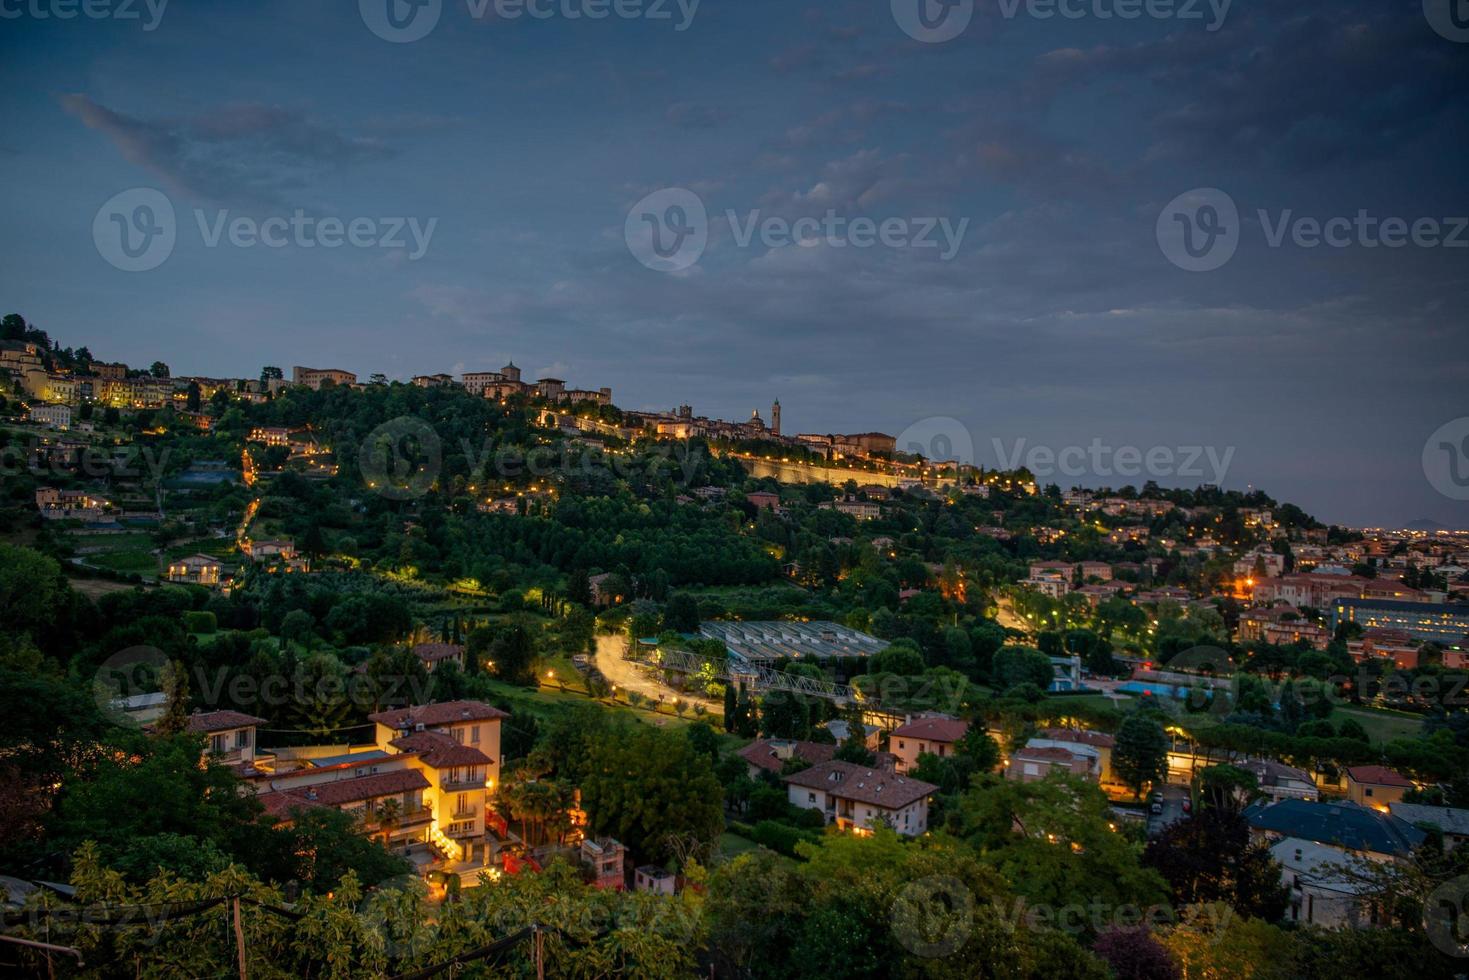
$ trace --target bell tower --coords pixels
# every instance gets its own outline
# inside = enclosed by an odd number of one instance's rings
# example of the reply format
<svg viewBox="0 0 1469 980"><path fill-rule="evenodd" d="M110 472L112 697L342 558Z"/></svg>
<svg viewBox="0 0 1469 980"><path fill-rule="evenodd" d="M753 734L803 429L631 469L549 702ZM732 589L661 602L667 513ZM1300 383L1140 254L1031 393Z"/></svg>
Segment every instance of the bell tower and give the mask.
<svg viewBox="0 0 1469 980"><path fill-rule="evenodd" d="M779 436L781 433L781 407L778 399L773 402L771 413L771 431L773 435Z"/></svg>

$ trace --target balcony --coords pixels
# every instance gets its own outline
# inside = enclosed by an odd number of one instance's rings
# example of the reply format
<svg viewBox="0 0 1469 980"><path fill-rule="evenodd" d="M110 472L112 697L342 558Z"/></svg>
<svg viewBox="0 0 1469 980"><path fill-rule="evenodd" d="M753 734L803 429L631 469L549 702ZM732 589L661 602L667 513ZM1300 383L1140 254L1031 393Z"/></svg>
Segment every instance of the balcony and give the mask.
<svg viewBox="0 0 1469 980"><path fill-rule="evenodd" d="M454 809L449 815L452 821L472 820L477 817L479 810L477 806L472 805Z"/></svg>
<svg viewBox="0 0 1469 980"><path fill-rule="evenodd" d="M440 789L451 792L484 789L486 785L486 779L483 773L469 774L459 774L447 773L440 777Z"/></svg>
<svg viewBox="0 0 1469 980"><path fill-rule="evenodd" d="M461 822L450 823L443 832L450 838L479 837L480 832L474 819Z"/></svg>
<svg viewBox="0 0 1469 980"><path fill-rule="evenodd" d="M432 808L427 805L401 809L397 817L395 830L404 830L430 823L432 819ZM365 830L381 829L381 816L380 807L371 809L364 806L345 808L344 812L360 823Z"/></svg>

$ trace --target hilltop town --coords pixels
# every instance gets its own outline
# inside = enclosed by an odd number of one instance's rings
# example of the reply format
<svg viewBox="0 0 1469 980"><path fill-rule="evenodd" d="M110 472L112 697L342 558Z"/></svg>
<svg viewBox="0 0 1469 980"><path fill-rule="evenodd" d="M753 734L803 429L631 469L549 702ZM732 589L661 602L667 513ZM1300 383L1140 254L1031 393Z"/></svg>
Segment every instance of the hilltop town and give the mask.
<svg viewBox="0 0 1469 980"><path fill-rule="evenodd" d="M882 432L785 435L780 402L742 422L618 408L611 389L523 378L519 367L399 381L304 365L211 379L93 359L9 315L0 340L0 678L11 726L0 742L7 936L46 944L53 922L110 911L103 927L61 937L90 958L114 943L143 974L230 968L247 944L287 974L395 975L457 961L488 970L500 954L565 975L594 975L609 956L635 976L925 975L970 977L974 962L1016 962L1015 976L1120 976L1116 949L1199 976L1322 976L1333 961L1451 976L1456 962L1429 898L1462 879L1469 831L1469 533L1330 527L1289 502L1216 486L1057 487L1030 474L925 458ZM162 904L157 922L118 922L122 909ZM234 925L211 930L201 909L226 907Z"/></svg>

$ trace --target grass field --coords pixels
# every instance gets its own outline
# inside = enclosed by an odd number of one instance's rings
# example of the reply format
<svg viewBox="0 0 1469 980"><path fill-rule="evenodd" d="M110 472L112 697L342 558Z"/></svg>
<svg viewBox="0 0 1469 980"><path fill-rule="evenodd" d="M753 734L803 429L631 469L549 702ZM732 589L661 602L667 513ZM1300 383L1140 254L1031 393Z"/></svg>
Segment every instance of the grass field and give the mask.
<svg viewBox="0 0 1469 980"><path fill-rule="evenodd" d="M1334 726L1349 718L1360 724L1374 743L1385 742L1398 738L1415 737L1420 733L1423 717L1410 713L1371 708L1337 707L1328 718Z"/></svg>

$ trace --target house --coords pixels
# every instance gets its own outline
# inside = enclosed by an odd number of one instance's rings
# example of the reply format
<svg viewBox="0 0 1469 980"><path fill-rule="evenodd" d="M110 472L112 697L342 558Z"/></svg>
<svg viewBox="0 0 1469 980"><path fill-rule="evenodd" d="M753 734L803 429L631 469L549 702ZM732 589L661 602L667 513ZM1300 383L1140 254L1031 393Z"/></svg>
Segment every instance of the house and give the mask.
<svg viewBox="0 0 1469 980"><path fill-rule="evenodd" d="M290 445L292 430L288 427L266 426L256 426L251 429L247 441L261 443L268 446L283 447Z"/></svg>
<svg viewBox="0 0 1469 980"><path fill-rule="evenodd" d="M1059 728L1050 728L1039 731L1027 744L1039 747L1058 747L1072 750L1078 746L1095 753L1098 766L1098 778L1104 782L1112 782L1111 756L1116 741L1113 735L1104 732L1081 729Z"/></svg>
<svg viewBox="0 0 1469 980"><path fill-rule="evenodd" d="M1295 838L1284 838L1271 846L1270 853L1282 869L1282 881L1290 890L1287 917L1291 922L1328 929L1359 928L1376 924L1375 906L1372 901L1370 881L1341 868L1365 865L1364 861L1333 847Z"/></svg>
<svg viewBox="0 0 1469 980"><path fill-rule="evenodd" d="M609 606L621 601L622 595L611 593L606 586L613 577L613 573L602 573L589 577L589 586L593 605L598 608Z"/></svg>
<svg viewBox="0 0 1469 980"><path fill-rule="evenodd" d="M340 386L349 386L355 384L357 379L354 373L338 369L320 369L298 366L294 366L292 370L292 383L318 390L325 384Z"/></svg>
<svg viewBox="0 0 1469 980"><path fill-rule="evenodd" d="M859 520L872 520L881 516L881 504L871 501L861 500L851 497L847 497L839 500L824 502L818 505L819 509L833 510L853 517Z"/></svg>
<svg viewBox="0 0 1469 980"><path fill-rule="evenodd" d="M1319 800L1320 792L1310 774L1304 771L1273 760L1251 760L1232 763L1235 767L1253 774L1262 793L1273 801L1288 799Z"/></svg>
<svg viewBox="0 0 1469 980"><path fill-rule="evenodd" d="M1347 650L1357 663L1369 660L1377 661L1383 658L1391 658L1399 669L1413 669L1417 667L1419 654L1424 642L1414 638L1406 630L1374 627L1365 630L1361 636L1348 641Z"/></svg>
<svg viewBox="0 0 1469 980"><path fill-rule="evenodd" d="M1346 769L1348 799L1354 803L1388 813L1391 804L1401 802L1405 793L1414 788L1414 784L1404 776L1383 766L1369 765Z"/></svg>
<svg viewBox="0 0 1469 980"><path fill-rule="evenodd" d="M220 580L221 566L220 560L212 556L201 554L195 554L170 561L167 571L168 581L210 586L218 584Z"/></svg>
<svg viewBox="0 0 1469 980"><path fill-rule="evenodd" d="M821 726L827 730L838 745L847 741L852 731L852 724L846 720L838 718L826 722ZM864 746L871 751L877 751L880 747L883 728L877 725L862 723L860 727Z"/></svg>
<svg viewBox="0 0 1469 980"><path fill-rule="evenodd" d="M265 719L230 710L217 710L206 712L195 711L188 719L186 730L189 734L204 735L206 743L206 756L228 765L238 765L247 769L252 768L256 757L256 727L265 723Z"/></svg>
<svg viewBox="0 0 1469 980"><path fill-rule="evenodd" d="M969 722L943 717L924 717L910 720L892 732L889 738L889 749L896 758L897 771L905 773L917 766L919 754L929 753L942 758L953 755L956 743L963 739L969 730Z"/></svg>
<svg viewBox="0 0 1469 980"><path fill-rule="evenodd" d="M52 428L62 430L70 428L72 423L72 409L65 405L32 405L29 410L29 419L33 422Z"/></svg>
<svg viewBox="0 0 1469 980"><path fill-rule="evenodd" d="M489 857L484 828L488 804L500 776L500 726L507 713L478 701L463 700L407 707L369 714L368 719L375 724L375 742L383 751L408 757L408 766L421 771L430 784L422 799L435 812L428 838L439 851L453 860L475 860Z"/></svg>
<svg viewBox="0 0 1469 980"><path fill-rule="evenodd" d="M1098 751L1085 746L1036 745L1028 744L1012 755L1006 774L1007 778L1025 782L1042 781L1054 772L1096 782L1100 780L1101 765Z"/></svg>
<svg viewBox="0 0 1469 980"><path fill-rule="evenodd" d="M676 888L676 876L671 872L663 868L652 865L644 865L636 869L634 885L636 891L671 896L675 894Z"/></svg>
<svg viewBox="0 0 1469 980"><path fill-rule="evenodd" d="M758 511L763 509L777 512L780 506L780 497L778 493L763 491L753 491L745 495L747 500Z"/></svg>
<svg viewBox="0 0 1469 980"><path fill-rule="evenodd" d="M288 562L296 557L296 549L292 539L271 539L255 541L244 539L241 544L241 550L254 561L263 561L275 558L279 558Z"/></svg>
<svg viewBox="0 0 1469 980"><path fill-rule="evenodd" d="M837 745L802 741L768 739L758 739L738 751L738 755L747 763L749 776L754 777L763 771L780 776L787 761L796 759L812 764L816 764L832 760Z"/></svg>
<svg viewBox="0 0 1469 980"><path fill-rule="evenodd" d="M620 891L625 888L625 871L626 847L612 838L587 839L581 842L580 856L583 867L590 873L592 887Z"/></svg>
<svg viewBox="0 0 1469 980"><path fill-rule="evenodd" d="M1331 846L1373 860L1385 861L1406 858L1422 843L1427 835L1398 816L1345 801L1314 802L1298 799L1287 799L1267 804L1259 800L1245 810L1244 815L1250 826L1252 835L1272 842L1291 837Z"/></svg>
<svg viewBox="0 0 1469 980"><path fill-rule="evenodd" d="M426 670L431 673L439 664L449 661L456 662L462 668L464 664L464 647L458 644L440 643L419 643L412 648L414 654L424 665Z"/></svg>
<svg viewBox="0 0 1469 980"><path fill-rule="evenodd" d="M823 813L828 823L835 823L840 829L865 832L880 824L886 824L903 836L917 836L927 831L928 799L939 788L932 784L882 770L831 759L785 777L790 804Z"/></svg>
<svg viewBox="0 0 1469 980"><path fill-rule="evenodd" d="M1445 850L1449 850L1469 840L1469 809L1451 808L1399 802L1389 804L1389 813L1418 828L1431 827L1438 830L1443 836Z"/></svg>

